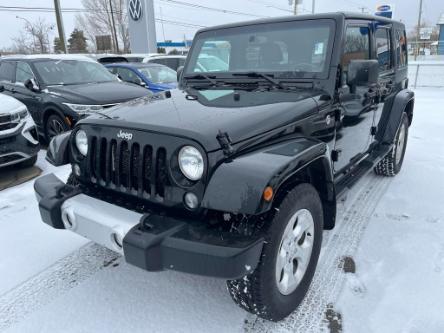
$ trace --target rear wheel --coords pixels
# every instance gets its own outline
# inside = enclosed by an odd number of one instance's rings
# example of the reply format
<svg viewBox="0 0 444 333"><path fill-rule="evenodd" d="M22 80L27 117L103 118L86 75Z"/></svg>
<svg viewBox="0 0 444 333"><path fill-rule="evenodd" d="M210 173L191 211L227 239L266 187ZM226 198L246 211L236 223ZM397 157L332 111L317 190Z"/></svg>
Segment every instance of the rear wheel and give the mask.
<svg viewBox="0 0 444 333"><path fill-rule="evenodd" d="M270 225L259 264L255 271L241 279L227 282L229 292L235 302L242 308L267 320L279 321L294 311L304 298L307 292L314 274L320 251L322 239L323 214L321 201L317 192L311 184L300 184L290 192L277 208L277 212L269 223Z"/></svg>
<svg viewBox="0 0 444 333"><path fill-rule="evenodd" d="M374 169L375 173L379 175L388 176L392 177L399 173L402 167L406 149L408 138L409 122L407 114L403 112L403 116L401 120L401 124L399 128L396 136L395 145L389 153L378 163Z"/></svg>
<svg viewBox="0 0 444 333"><path fill-rule="evenodd" d="M57 114L53 114L48 117L48 118L45 125L45 135L48 142L54 137L60 134L69 130L69 126L66 123L62 117Z"/></svg>

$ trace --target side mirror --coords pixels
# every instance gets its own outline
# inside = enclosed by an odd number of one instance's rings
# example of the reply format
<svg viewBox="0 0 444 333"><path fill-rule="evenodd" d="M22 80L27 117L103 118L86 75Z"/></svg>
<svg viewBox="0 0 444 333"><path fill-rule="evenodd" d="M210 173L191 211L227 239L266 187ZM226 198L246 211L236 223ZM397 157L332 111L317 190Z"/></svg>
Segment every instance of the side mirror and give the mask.
<svg viewBox="0 0 444 333"><path fill-rule="evenodd" d="M379 68L379 64L377 60L351 60L348 66L347 83L352 89L357 86L369 86L378 83Z"/></svg>
<svg viewBox="0 0 444 333"><path fill-rule="evenodd" d="M179 66L177 70L177 80L179 83L184 69L184 66Z"/></svg>
<svg viewBox="0 0 444 333"><path fill-rule="evenodd" d="M5 89L3 85L0 85L0 94L2 91L3 93Z"/></svg>
<svg viewBox="0 0 444 333"><path fill-rule="evenodd" d="M24 82L24 86L28 89L34 92L38 92L40 91L40 87L39 86L33 77L32 79L28 79Z"/></svg>

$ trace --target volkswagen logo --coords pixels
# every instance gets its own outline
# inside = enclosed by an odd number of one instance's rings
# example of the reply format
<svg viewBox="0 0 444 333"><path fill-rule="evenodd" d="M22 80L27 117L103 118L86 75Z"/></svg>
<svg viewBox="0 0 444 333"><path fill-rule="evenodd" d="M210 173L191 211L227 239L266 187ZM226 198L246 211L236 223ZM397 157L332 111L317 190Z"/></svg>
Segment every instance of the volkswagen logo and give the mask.
<svg viewBox="0 0 444 333"><path fill-rule="evenodd" d="M129 13L132 20L137 21L142 17L142 5L141 0L129 0Z"/></svg>

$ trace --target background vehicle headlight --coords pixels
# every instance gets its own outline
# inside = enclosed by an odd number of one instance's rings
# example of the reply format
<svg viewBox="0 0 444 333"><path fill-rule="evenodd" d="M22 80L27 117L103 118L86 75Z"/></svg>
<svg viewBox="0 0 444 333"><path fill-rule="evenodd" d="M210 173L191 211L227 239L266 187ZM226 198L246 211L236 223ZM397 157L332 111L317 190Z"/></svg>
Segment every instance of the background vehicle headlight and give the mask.
<svg viewBox="0 0 444 333"><path fill-rule="evenodd" d="M184 146L179 152L178 160L180 169L184 176L190 180L196 181L202 178L204 170L204 163L202 155L199 150L194 147L190 146Z"/></svg>
<svg viewBox="0 0 444 333"><path fill-rule="evenodd" d="M78 104L62 103L65 105L69 107L69 108L77 113L82 114L92 113L101 111L104 108L100 105L86 105Z"/></svg>
<svg viewBox="0 0 444 333"><path fill-rule="evenodd" d="M86 134L85 131L81 130L80 130L76 133L75 138L76 147L83 156L86 156L88 151L88 139Z"/></svg>

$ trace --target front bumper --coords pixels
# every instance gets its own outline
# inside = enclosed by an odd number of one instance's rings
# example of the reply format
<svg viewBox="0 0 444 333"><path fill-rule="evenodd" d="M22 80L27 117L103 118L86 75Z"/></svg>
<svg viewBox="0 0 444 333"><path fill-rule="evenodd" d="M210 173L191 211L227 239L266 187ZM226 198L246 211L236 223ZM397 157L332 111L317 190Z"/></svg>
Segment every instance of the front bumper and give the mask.
<svg viewBox="0 0 444 333"><path fill-rule="evenodd" d="M258 264L264 241L260 236L245 236L219 232L210 228L201 222L185 220L152 214L140 214L89 196L82 194L78 188L66 185L55 176L51 174L37 179L34 186L39 205L40 213L43 221L56 229L68 229L110 249L123 254L127 262L149 271L174 270L201 275L217 277L228 279L237 279L252 272Z"/></svg>
<svg viewBox="0 0 444 333"><path fill-rule="evenodd" d="M16 164L28 160L37 154L40 148L39 143L36 139L37 134L35 125L30 116L26 117L17 127L10 130L0 131L0 167ZM32 131L35 131L33 136Z"/></svg>

